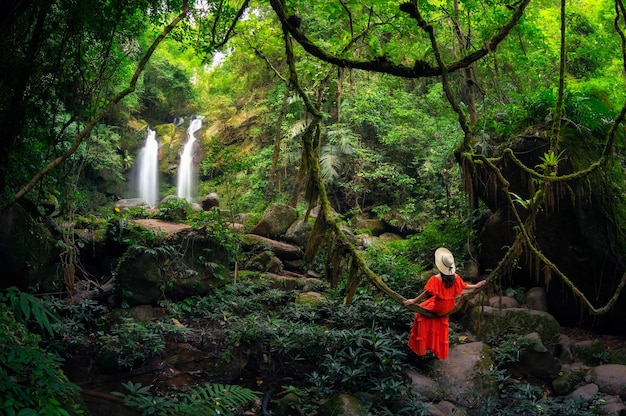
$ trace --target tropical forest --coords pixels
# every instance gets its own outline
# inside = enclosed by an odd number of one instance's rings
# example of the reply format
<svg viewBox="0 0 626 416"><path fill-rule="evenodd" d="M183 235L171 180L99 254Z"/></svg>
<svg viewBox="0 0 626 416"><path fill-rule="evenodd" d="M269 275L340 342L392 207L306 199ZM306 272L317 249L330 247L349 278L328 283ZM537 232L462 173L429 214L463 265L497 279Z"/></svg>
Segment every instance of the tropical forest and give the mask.
<svg viewBox="0 0 626 416"><path fill-rule="evenodd" d="M626 415L626 13L623 0L3 0L0 16L0 416L188 415L341 416L389 415L474 416ZM463 282L447 313L428 308L422 296L435 296L430 279L445 281L442 274ZM433 346L417 352L411 345L422 322L438 322L441 356ZM449 249L447 274L435 255Z"/></svg>

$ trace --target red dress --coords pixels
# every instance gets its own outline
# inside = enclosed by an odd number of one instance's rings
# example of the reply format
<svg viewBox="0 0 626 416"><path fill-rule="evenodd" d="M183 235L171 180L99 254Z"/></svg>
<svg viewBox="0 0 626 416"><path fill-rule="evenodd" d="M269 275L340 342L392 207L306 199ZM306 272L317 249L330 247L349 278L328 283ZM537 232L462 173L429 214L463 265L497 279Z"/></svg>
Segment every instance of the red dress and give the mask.
<svg viewBox="0 0 626 416"><path fill-rule="evenodd" d="M418 355L425 355L426 350L431 350L438 359L446 359L448 355L449 343L448 344L449 321L447 316L432 318L426 317L416 313L408 344L411 349ZM436 275L431 277L424 288L424 290L429 292L433 296L420 304L420 306L438 315L444 315L452 311L455 305L455 297L459 296L463 290L467 285L457 273L454 282L452 286L448 288L445 287L441 279Z"/></svg>

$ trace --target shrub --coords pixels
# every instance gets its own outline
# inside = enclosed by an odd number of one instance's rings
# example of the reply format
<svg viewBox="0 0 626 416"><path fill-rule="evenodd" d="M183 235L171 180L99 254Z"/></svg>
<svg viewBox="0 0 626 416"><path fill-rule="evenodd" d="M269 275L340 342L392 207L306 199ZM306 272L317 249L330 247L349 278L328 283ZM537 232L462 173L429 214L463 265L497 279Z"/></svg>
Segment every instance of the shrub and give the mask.
<svg viewBox="0 0 626 416"><path fill-rule="evenodd" d="M5 305L0 303L0 413L9 415L44 414L56 415L87 414L78 404L77 386L69 382L61 369L61 359L55 354L47 352L40 347L41 337L28 331L24 325L17 322L13 314Z"/></svg>
<svg viewBox="0 0 626 416"><path fill-rule="evenodd" d="M159 206L159 211L156 216L157 218L165 221L180 222L187 219L190 214L191 210L191 205L187 200L178 198L172 198L162 202Z"/></svg>

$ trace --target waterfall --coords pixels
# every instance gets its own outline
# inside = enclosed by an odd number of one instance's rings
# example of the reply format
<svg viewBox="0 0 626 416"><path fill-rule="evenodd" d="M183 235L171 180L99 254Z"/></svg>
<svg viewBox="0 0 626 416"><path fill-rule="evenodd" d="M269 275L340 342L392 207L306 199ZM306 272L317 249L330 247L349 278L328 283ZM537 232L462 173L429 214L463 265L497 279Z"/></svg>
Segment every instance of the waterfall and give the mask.
<svg viewBox="0 0 626 416"><path fill-rule="evenodd" d="M156 132L148 128L145 145L141 150L138 157L138 186L139 198L146 202L151 207L155 207L158 203L159 194L158 191L159 187L158 174L158 150L159 146L156 137Z"/></svg>
<svg viewBox="0 0 626 416"><path fill-rule="evenodd" d="M180 160L178 171L177 188L177 196L182 199L183 198L190 202L193 201L195 190L195 171L193 163L193 150L196 139L195 134L200 128L202 124L202 120L199 117L191 120L187 130L187 142L184 147Z"/></svg>

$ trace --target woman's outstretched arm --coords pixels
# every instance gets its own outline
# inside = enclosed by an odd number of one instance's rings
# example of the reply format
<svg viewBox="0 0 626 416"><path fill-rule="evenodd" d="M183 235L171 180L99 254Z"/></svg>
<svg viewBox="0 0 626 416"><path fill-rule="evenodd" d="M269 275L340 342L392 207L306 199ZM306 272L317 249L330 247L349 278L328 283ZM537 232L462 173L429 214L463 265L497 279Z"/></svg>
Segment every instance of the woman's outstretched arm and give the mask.
<svg viewBox="0 0 626 416"><path fill-rule="evenodd" d="M483 281L480 281L475 284L467 284L465 289L471 289L469 290L477 289L485 285L488 282L485 280L481 280Z"/></svg>
<svg viewBox="0 0 626 416"><path fill-rule="evenodd" d="M430 292L426 291L423 291L422 293L415 298L409 299L406 300L403 304L404 306L408 306L409 305L414 304L424 299L429 296L431 296Z"/></svg>

